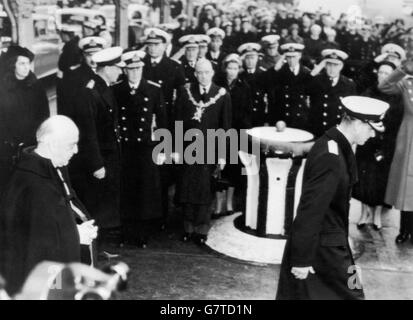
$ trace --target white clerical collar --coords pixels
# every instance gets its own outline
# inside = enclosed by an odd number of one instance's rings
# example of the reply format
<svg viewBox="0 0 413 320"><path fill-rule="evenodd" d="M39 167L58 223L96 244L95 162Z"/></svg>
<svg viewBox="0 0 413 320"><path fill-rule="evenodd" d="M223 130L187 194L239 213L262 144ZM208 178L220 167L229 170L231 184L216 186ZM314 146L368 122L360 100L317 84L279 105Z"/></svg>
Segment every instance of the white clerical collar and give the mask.
<svg viewBox="0 0 413 320"><path fill-rule="evenodd" d="M199 85L200 93L203 94L205 90L203 89L206 89L206 93L209 93L210 89L212 85L212 83L211 83L207 86L205 86Z"/></svg>

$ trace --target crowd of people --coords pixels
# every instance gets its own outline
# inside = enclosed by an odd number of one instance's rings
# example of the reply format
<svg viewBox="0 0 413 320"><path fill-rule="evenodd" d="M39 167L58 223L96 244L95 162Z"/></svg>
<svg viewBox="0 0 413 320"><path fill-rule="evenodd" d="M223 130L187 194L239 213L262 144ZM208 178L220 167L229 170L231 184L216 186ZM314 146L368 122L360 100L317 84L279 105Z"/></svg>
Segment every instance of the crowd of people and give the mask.
<svg viewBox="0 0 413 320"><path fill-rule="evenodd" d="M177 151L159 153L154 162L155 130L163 127L173 133L176 121L182 121L184 131L195 128L206 134L208 129L238 130L271 125L282 120L287 126L308 131L318 138L341 122L344 113L342 99L347 96L362 95L388 102L391 106L384 119L386 131L356 149L358 180L352 195L364 204L358 227L363 229L370 221L376 229L382 228L381 217L383 210L393 207L402 212L400 232L396 240L399 245L413 236L413 191L410 173L413 163L411 144L413 81L410 59L412 32L404 29L402 20L387 25L380 16L373 19L343 15L337 20L323 12L303 12L291 6L273 6L263 2L264 7L253 4L231 10L215 5L204 5L191 19L182 14L176 18L180 25L172 30L168 24L146 29L142 39L130 39L129 48L113 46L111 37L100 28L84 27L85 35L82 39L69 32L62 32L65 42L59 62L59 76L57 82L57 111L64 117L50 122L48 101L44 90L29 67L36 58L30 50L13 44L0 57L0 190L2 197L0 217L1 251L11 254L3 260L3 268L24 251L10 253L17 248L7 238L22 234L21 246L35 239L37 228L48 228L48 224L11 217L10 212L24 214L17 202L27 207L41 190L29 188L12 193L24 172L36 172L38 178L51 178L61 196L42 204L73 211L74 221L87 230L80 243L89 246L96 235L98 243L113 242L145 248L153 230L165 228L171 208L181 210L184 229L182 240L205 244L211 220L231 214L237 209L234 193L246 191L240 165L228 164L228 159L216 158L215 164L197 163L188 165ZM59 242L73 241L73 233L66 237L59 222L48 229L60 236L33 243L37 255L21 270L21 279L41 258L80 259L80 255L64 255L51 249ZM48 136L59 135L59 123L72 132L67 159L61 163L54 159L58 142ZM36 164L26 164L28 157Z"/></svg>

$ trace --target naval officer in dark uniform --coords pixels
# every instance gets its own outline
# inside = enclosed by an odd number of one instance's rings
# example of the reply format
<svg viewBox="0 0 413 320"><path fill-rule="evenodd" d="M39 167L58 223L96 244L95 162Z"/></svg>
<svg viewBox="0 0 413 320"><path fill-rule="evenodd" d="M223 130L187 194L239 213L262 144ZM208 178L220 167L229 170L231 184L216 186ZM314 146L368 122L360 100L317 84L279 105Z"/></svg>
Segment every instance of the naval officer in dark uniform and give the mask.
<svg viewBox="0 0 413 320"><path fill-rule="evenodd" d="M216 28L212 28L207 31L207 35L211 38L211 42L209 48L209 50L206 55L206 58L212 62L215 70L216 71L221 69L222 63L224 59L227 55L227 53L222 50L223 42L223 41L225 37L225 33L222 29L215 27Z"/></svg>
<svg viewBox="0 0 413 320"><path fill-rule="evenodd" d="M341 74L345 60L349 57L346 53L342 51L334 49L326 49L322 51L323 61L313 69L312 73L315 77L308 88L308 92L310 99L309 123L310 125L309 129L316 137L320 137L326 131L340 122L342 113L342 107L340 99L347 96L355 94L356 90L355 83L350 79ZM318 73L325 68L325 72Z"/></svg>
<svg viewBox="0 0 413 320"><path fill-rule="evenodd" d="M175 113L173 107L177 91L179 87L185 84L185 76L183 66L178 62L165 56L166 44L169 40L169 35L163 30L156 28L151 28L146 30L147 34L145 42L147 47L147 54L143 61L145 64L143 68L143 78L150 81L157 83L161 86L163 94L167 118L167 124L170 131L174 126ZM163 165L161 168L162 192L162 200L164 219L167 220L168 210L168 192L169 186L174 184L176 180L174 167Z"/></svg>
<svg viewBox="0 0 413 320"><path fill-rule="evenodd" d="M184 49L184 55L179 59L184 69L185 77L185 83L189 83L196 82L195 71L195 65L198 59L199 49L199 44L197 35L185 35L179 39L180 46Z"/></svg>
<svg viewBox="0 0 413 320"><path fill-rule="evenodd" d="M359 271L356 267L348 241L349 229L349 205L352 187L357 182L357 173L356 160L352 148L356 145L362 145L370 138L375 136L375 131L383 131L384 127L381 120L389 106L386 102L366 97L349 96L343 99L344 115L339 125L330 129L314 144L308 156L304 171L302 194L290 235L287 241L282 262L277 294L277 299L284 300L308 299L315 300L342 300L365 299Z"/></svg>
<svg viewBox="0 0 413 320"><path fill-rule="evenodd" d="M161 182L158 162L154 162L152 156L153 148L157 143L154 139L154 130L166 127L166 114L160 85L142 78L144 51L126 51L122 56L122 60L127 64L124 70L126 77L123 81L114 86L114 92L119 111L119 128L121 144L121 213L124 241L143 248L147 246L151 228L159 224L162 214Z"/></svg>
<svg viewBox="0 0 413 320"><path fill-rule="evenodd" d="M237 49L243 61L244 70L240 75L240 79L244 81L249 85L252 102L252 109L249 113L251 117L250 122L252 127L263 126L268 121L267 114L267 97L265 76L266 78L265 68L259 66L259 51L261 50L261 46L256 43L247 43L242 45Z"/></svg>
<svg viewBox="0 0 413 320"><path fill-rule="evenodd" d="M78 46L82 53L82 61L80 65L71 66L67 71L63 73L63 78L59 81L56 89L57 91L57 105L58 113L72 118L73 109L72 111L74 101L80 89L88 83L95 73L96 68L96 64L91 58L93 54L103 49L107 42L102 37L85 37L79 41Z"/></svg>
<svg viewBox="0 0 413 320"><path fill-rule="evenodd" d="M280 70L271 69L267 71L269 79L270 90L269 99L269 120L272 125L281 120L285 122L288 127L296 128L304 130L308 130L308 117L309 111L308 98L306 89L312 79L309 69L302 65L301 61L302 53L304 49L304 45L296 43L287 43L281 46L281 51L283 52L283 56L277 64L278 69L281 66Z"/></svg>
<svg viewBox="0 0 413 320"><path fill-rule="evenodd" d="M175 150L179 155L179 160L182 165L178 191L178 200L183 207L184 215L184 224L185 234L182 240L187 241L192 238L198 243L203 245L206 241L211 217L211 213L209 209L212 199L211 181L213 173L219 163L220 169L224 169L225 163L225 155L216 156L213 163L207 163L208 152L207 147L207 130L212 129L216 130L221 129L228 130L231 126L231 99L229 93L223 88L219 87L212 82L214 74L211 62L206 59L202 59L197 62L195 74L199 82L182 87L179 91L176 104L177 108L177 121L182 121L184 133L191 129L196 129L200 130L199 134L203 136L204 144L201 143L196 152L196 160L194 164L187 163L193 159L183 159L182 151ZM225 143L224 140L217 143ZM197 135L192 138L197 139Z"/></svg>
<svg viewBox="0 0 413 320"><path fill-rule="evenodd" d="M75 155L69 168L74 188L101 230L102 240L120 226L119 204L120 182L120 164L118 122L118 108L111 85L117 81L125 62L121 62L122 48L112 47L97 52L92 57L97 67L96 72L78 94L72 118L79 128L80 133L79 146L79 153Z"/></svg>

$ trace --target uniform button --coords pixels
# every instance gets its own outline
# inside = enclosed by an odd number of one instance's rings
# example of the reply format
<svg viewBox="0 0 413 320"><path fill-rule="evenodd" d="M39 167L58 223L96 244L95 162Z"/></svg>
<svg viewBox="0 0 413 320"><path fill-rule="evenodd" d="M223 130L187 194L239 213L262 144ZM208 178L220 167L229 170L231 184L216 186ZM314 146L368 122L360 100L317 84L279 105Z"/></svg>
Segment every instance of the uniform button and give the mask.
<svg viewBox="0 0 413 320"><path fill-rule="evenodd" d="M128 138L123 139L126 141L128 141Z"/></svg>
<svg viewBox="0 0 413 320"><path fill-rule="evenodd" d="M291 105L287 104L286 103L286 107L289 107Z"/></svg>
<svg viewBox="0 0 413 320"><path fill-rule="evenodd" d="M146 120L143 118L141 118L141 121L144 122Z"/></svg>
<svg viewBox="0 0 413 320"><path fill-rule="evenodd" d="M123 127L123 131L127 131L127 128L125 127Z"/></svg>
<svg viewBox="0 0 413 320"><path fill-rule="evenodd" d="M143 109L145 112L149 110L147 108L143 108Z"/></svg>
<svg viewBox="0 0 413 320"><path fill-rule="evenodd" d="M337 115L337 118L340 119L340 115Z"/></svg>
<svg viewBox="0 0 413 320"><path fill-rule="evenodd" d="M161 84L164 82L161 80L159 80L158 83Z"/></svg>
<svg viewBox="0 0 413 320"><path fill-rule="evenodd" d="M255 103L258 103L258 100L255 100Z"/></svg>
<svg viewBox="0 0 413 320"><path fill-rule="evenodd" d="M297 116L300 116L300 113L297 113Z"/></svg>
<svg viewBox="0 0 413 320"><path fill-rule="evenodd" d="M258 92L256 92L256 95L259 96L261 94Z"/></svg>
<svg viewBox="0 0 413 320"><path fill-rule="evenodd" d="M141 138L138 138L137 141L140 142L141 140Z"/></svg>
<svg viewBox="0 0 413 320"><path fill-rule="evenodd" d="M340 110L342 110L342 107L340 106L337 108Z"/></svg>
<svg viewBox="0 0 413 320"><path fill-rule="evenodd" d="M323 113L323 117L324 115L326 118L327 114L328 113Z"/></svg>
<svg viewBox="0 0 413 320"><path fill-rule="evenodd" d="M285 98L289 98L289 95L285 95Z"/></svg>
<svg viewBox="0 0 413 320"><path fill-rule="evenodd" d="M126 117L122 117L122 120L126 120Z"/></svg>
<svg viewBox="0 0 413 320"><path fill-rule="evenodd" d="M287 113L286 112L286 116L289 116L291 114Z"/></svg>
<svg viewBox="0 0 413 320"><path fill-rule="evenodd" d="M325 98L328 98L328 95L324 95Z"/></svg>
<svg viewBox="0 0 413 320"><path fill-rule="evenodd" d="M257 111L257 108L253 108L253 111Z"/></svg>
<svg viewBox="0 0 413 320"><path fill-rule="evenodd" d="M143 132L143 128L139 128L139 132Z"/></svg>
<svg viewBox="0 0 413 320"><path fill-rule="evenodd" d="M125 110L127 108L123 107L122 106L122 110Z"/></svg>
<svg viewBox="0 0 413 320"><path fill-rule="evenodd" d="M300 108L303 106L300 104L297 106Z"/></svg>
<svg viewBox="0 0 413 320"><path fill-rule="evenodd" d="M329 105L326 103L324 103L323 106L326 107Z"/></svg>
<svg viewBox="0 0 413 320"><path fill-rule="evenodd" d="M323 122L323 125L326 126L328 124L325 122Z"/></svg>
<svg viewBox="0 0 413 320"><path fill-rule="evenodd" d="M108 111L112 113L114 111L112 109L108 109L110 110Z"/></svg>
<svg viewBox="0 0 413 320"><path fill-rule="evenodd" d="M407 91L411 94L413 91L410 89Z"/></svg>

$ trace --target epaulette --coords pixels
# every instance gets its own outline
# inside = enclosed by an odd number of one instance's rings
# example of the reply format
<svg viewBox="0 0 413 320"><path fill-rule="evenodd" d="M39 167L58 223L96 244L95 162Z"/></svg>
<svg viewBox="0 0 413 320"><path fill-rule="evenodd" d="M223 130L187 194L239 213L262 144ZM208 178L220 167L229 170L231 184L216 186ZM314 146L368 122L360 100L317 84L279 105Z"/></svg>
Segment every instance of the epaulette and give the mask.
<svg viewBox="0 0 413 320"><path fill-rule="evenodd" d="M333 140L329 140L328 143L328 147L329 153L337 155L339 155L338 150L338 146L337 142Z"/></svg>
<svg viewBox="0 0 413 320"><path fill-rule="evenodd" d="M90 89L94 89L95 83L96 82L92 79L87 83L86 88Z"/></svg>
<svg viewBox="0 0 413 320"><path fill-rule="evenodd" d="M267 69L261 66L258 68L263 71L267 71Z"/></svg>
<svg viewBox="0 0 413 320"><path fill-rule="evenodd" d="M161 88L161 85L155 82L148 80L147 79L147 83L157 87L160 88Z"/></svg>

